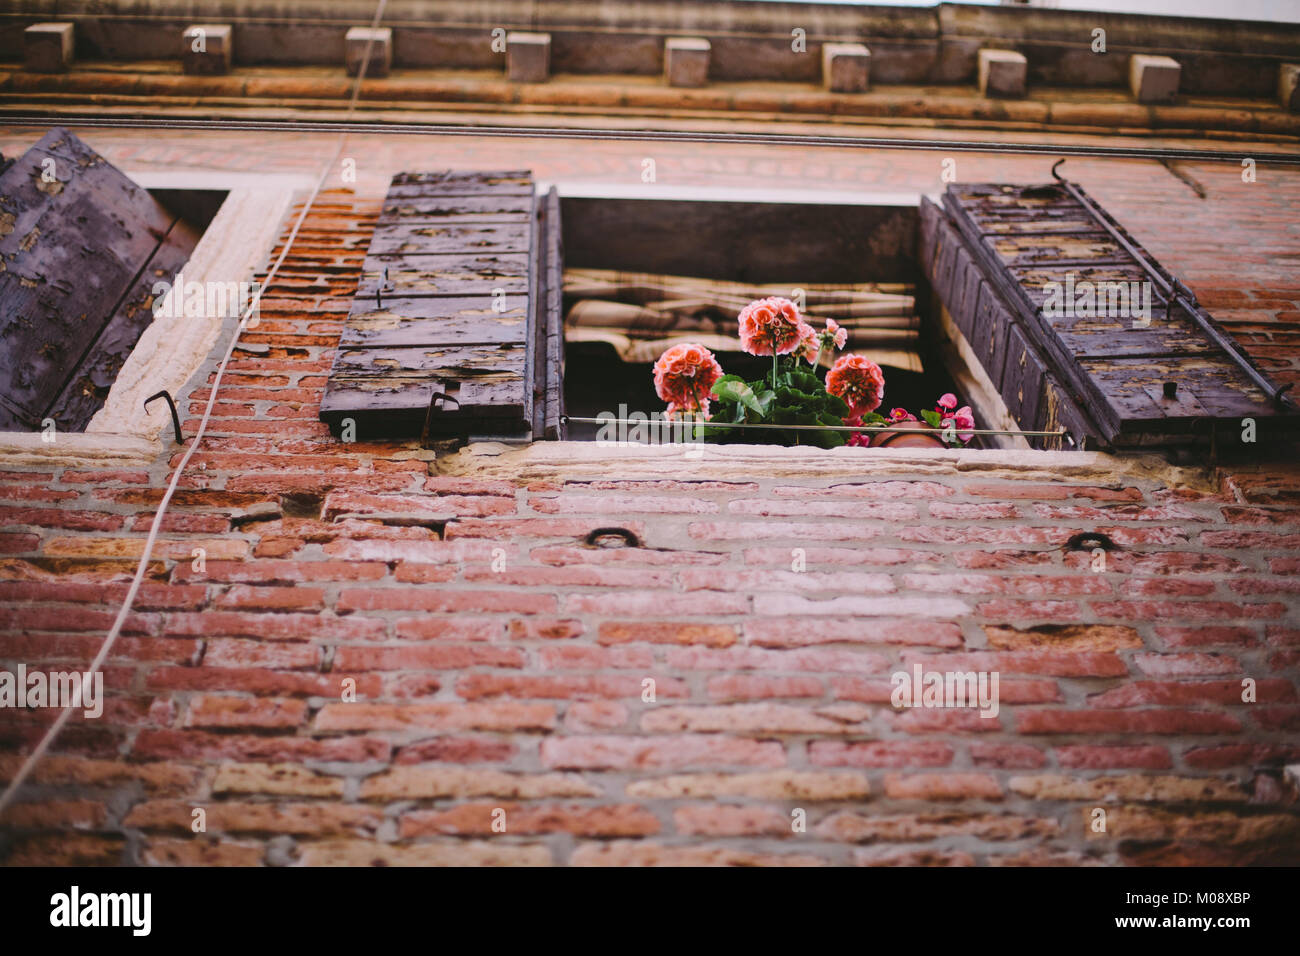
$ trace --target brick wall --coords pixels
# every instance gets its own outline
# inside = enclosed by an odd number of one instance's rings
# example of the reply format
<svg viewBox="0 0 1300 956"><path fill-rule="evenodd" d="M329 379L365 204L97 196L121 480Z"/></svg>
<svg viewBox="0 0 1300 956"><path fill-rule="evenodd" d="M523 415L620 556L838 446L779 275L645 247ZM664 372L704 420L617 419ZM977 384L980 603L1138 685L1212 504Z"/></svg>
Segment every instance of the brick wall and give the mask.
<svg viewBox="0 0 1300 956"><path fill-rule="evenodd" d="M146 584L105 671L110 698L102 720L73 720L1 826L7 863L740 863L1300 863L1300 820L1283 766L1298 762L1300 470L1268 465L1214 476L1085 456L1065 472L1060 459L940 452L927 459L806 452L657 468L570 455L567 464L483 450L440 460L410 444L337 444L317 420L318 401L379 202L333 191L321 199L228 371L210 431L173 500ZM0 471L0 664L57 669L85 665L113 620L175 453L145 469L12 469ZM996 670L1002 678L999 716L890 706L890 675L919 661L929 670ZM0 776L8 780L54 714L0 709ZM1102 570L1064 543L1077 531L1105 531L1118 546ZM639 534L642 548L587 547L587 532L614 524ZM201 382L182 402L191 436L208 393ZM208 834L191 834L192 809L205 809ZM1107 833L1090 832L1096 807L1107 811ZM1241 703L1244 677L1255 680L1257 702ZM806 833L791 830L793 810L806 812ZM355 682L356 702L340 699L346 679Z"/></svg>

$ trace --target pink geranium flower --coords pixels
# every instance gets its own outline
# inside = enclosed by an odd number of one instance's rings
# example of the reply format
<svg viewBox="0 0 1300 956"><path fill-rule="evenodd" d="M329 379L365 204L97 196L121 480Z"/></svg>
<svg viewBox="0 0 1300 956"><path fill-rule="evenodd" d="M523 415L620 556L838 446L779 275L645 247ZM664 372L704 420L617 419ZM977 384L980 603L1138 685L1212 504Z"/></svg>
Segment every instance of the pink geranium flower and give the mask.
<svg viewBox="0 0 1300 956"><path fill-rule="evenodd" d="M837 349L843 349L847 342L848 332L832 319L828 319L825 333L823 333L824 338L829 338L830 342Z"/></svg>
<svg viewBox="0 0 1300 956"><path fill-rule="evenodd" d="M852 432L846 440L846 445L852 447L869 447L871 442L871 433L867 432ZM845 425L856 427L860 427L863 423L860 415L847 417L844 421Z"/></svg>
<svg viewBox="0 0 1300 956"><path fill-rule="evenodd" d="M714 355L701 344L685 343L668 348L654 365L654 379L656 392L660 398L669 404L668 416L687 411L708 415L710 390L723 373Z"/></svg>
<svg viewBox="0 0 1300 956"><path fill-rule="evenodd" d="M976 427L972 412L969 406L964 406L955 411L952 416L941 421L941 427L945 429L952 427L957 428L957 436L962 442L967 443L973 438L972 428Z"/></svg>
<svg viewBox="0 0 1300 956"><path fill-rule="evenodd" d="M875 410L881 403L884 393L884 377L879 365L862 356L849 355L840 357L827 375L826 386L828 393L840 397L849 405L851 415L856 417Z"/></svg>
<svg viewBox="0 0 1300 956"><path fill-rule="evenodd" d="M951 411L957 407L957 398L951 393L946 393L937 400L937 406L943 409Z"/></svg>
<svg viewBox="0 0 1300 956"><path fill-rule="evenodd" d="M823 346L822 337L809 325L805 325L807 331L803 339L801 339L793 353L795 358L804 360L813 365L818 363Z"/></svg>
<svg viewBox="0 0 1300 956"><path fill-rule="evenodd" d="M740 313L738 319L741 344L744 351L755 356L782 355L796 351L809 336L816 334L800 314L794 303L786 298L768 297L748 304Z"/></svg>

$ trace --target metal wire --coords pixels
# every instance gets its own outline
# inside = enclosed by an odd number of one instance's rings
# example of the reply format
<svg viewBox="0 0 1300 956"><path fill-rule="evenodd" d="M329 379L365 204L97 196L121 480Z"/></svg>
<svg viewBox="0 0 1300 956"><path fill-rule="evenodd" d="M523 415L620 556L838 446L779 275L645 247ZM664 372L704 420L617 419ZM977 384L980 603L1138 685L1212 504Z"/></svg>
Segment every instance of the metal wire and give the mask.
<svg viewBox="0 0 1300 956"><path fill-rule="evenodd" d="M788 430L865 432L888 431L900 434L942 434L943 430L931 428L903 428L888 424L868 426L789 425L750 423L728 423L705 421L679 421L665 418L641 421L625 419L561 416L561 423L573 422L591 424L625 424L643 426L654 424L661 428L678 428L683 429L695 427ZM953 428L961 434L1039 437L1063 437L1067 435L1067 430L1049 431L979 429L959 429Z"/></svg>
<svg viewBox="0 0 1300 956"><path fill-rule="evenodd" d="M241 317L215 373L207 402L194 439L178 462L153 518L135 574L112 626L83 679L90 680L102 667L120 634L143 580L165 514L187 465L200 444L215 404L224 374L242 333L257 310L264 292L278 273L318 195L342 154L347 136L346 130L341 133L337 147L322 169L318 180L303 206L271 267L262 282L258 284L251 301ZM2 814L73 714L74 707L65 706L0 796L0 814ZM355 107L371 53L371 42L367 41L358 76L355 82L349 110ZM377 27L381 21L388 0L378 0L372 27Z"/></svg>
<svg viewBox="0 0 1300 956"><path fill-rule="evenodd" d="M448 124L392 123L375 120L238 119L117 117L89 114L63 114L56 116L36 112L0 110L0 117L10 124L111 128L220 130L225 131L340 132L456 136L491 136L508 137L709 143L866 149L915 150L1090 157L1239 163L1246 151L1236 151L1159 147L1138 147L1051 143L1001 143L992 141L894 138L778 133L645 129L604 129L581 127L537 127L466 123ZM1250 152L1257 165L1300 166L1300 153Z"/></svg>

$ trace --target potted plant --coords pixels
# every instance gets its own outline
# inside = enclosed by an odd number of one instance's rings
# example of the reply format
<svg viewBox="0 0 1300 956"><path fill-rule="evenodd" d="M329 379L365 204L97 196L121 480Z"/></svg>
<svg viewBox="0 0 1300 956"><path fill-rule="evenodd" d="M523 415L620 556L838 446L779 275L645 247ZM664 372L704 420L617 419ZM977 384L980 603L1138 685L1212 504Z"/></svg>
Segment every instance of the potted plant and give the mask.
<svg viewBox="0 0 1300 956"><path fill-rule="evenodd" d="M877 432L853 434L848 440L848 444L875 447L945 447L949 445L968 444L973 437L974 420L969 406L957 407L957 399L952 393L946 393L937 400L935 409L922 410L920 419L903 408L893 408L888 418L877 415L870 416L894 427Z"/></svg>
<svg viewBox="0 0 1300 956"><path fill-rule="evenodd" d="M771 373L753 382L724 372L712 353L701 344L677 344L664 352L653 368L656 393L668 404L667 417L698 422L696 435L717 442L772 443L830 448L839 446L936 445L970 441L973 424L968 407L955 412L956 397L944 394L934 410L923 412L921 421L902 409L894 409L889 420L877 413L884 396L885 380L879 365L860 355L840 356L822 381L815 372L825 351L843 349L848 334L832 319L821 333L812 327L789 298L770 297L749 302L738 316L740 345L747 354L772 357ZM886 426L892 422L896 427L880 432L853 432L852 427Z"/></svg>

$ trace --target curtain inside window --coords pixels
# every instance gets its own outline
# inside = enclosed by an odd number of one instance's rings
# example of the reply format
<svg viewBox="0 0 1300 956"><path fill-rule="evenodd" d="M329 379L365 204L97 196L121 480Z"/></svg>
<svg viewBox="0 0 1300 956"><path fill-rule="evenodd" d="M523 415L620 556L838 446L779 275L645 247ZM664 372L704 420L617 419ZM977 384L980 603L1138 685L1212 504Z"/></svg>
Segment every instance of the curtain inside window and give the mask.
<svg viewBox="0 0 1300 956"><path fill-rule="evenodd" d="M653 363L666 349L681 342L697 342L716 352L739 352L737 315L749 301L768 296L795 297L794 284L750 285L687 277L579 269L566 271L563 281L566 305L565 336L568 342L604 342L610 344L625 363ZM832 318L849 333L844 353L860 354L880 364L915 372L923 371L918 351L919 324L912 287L900 284L866 283L854 285L805 284L803 289L808 321L819 330ZM822 364L834 360L827 352Z"/></svg>

